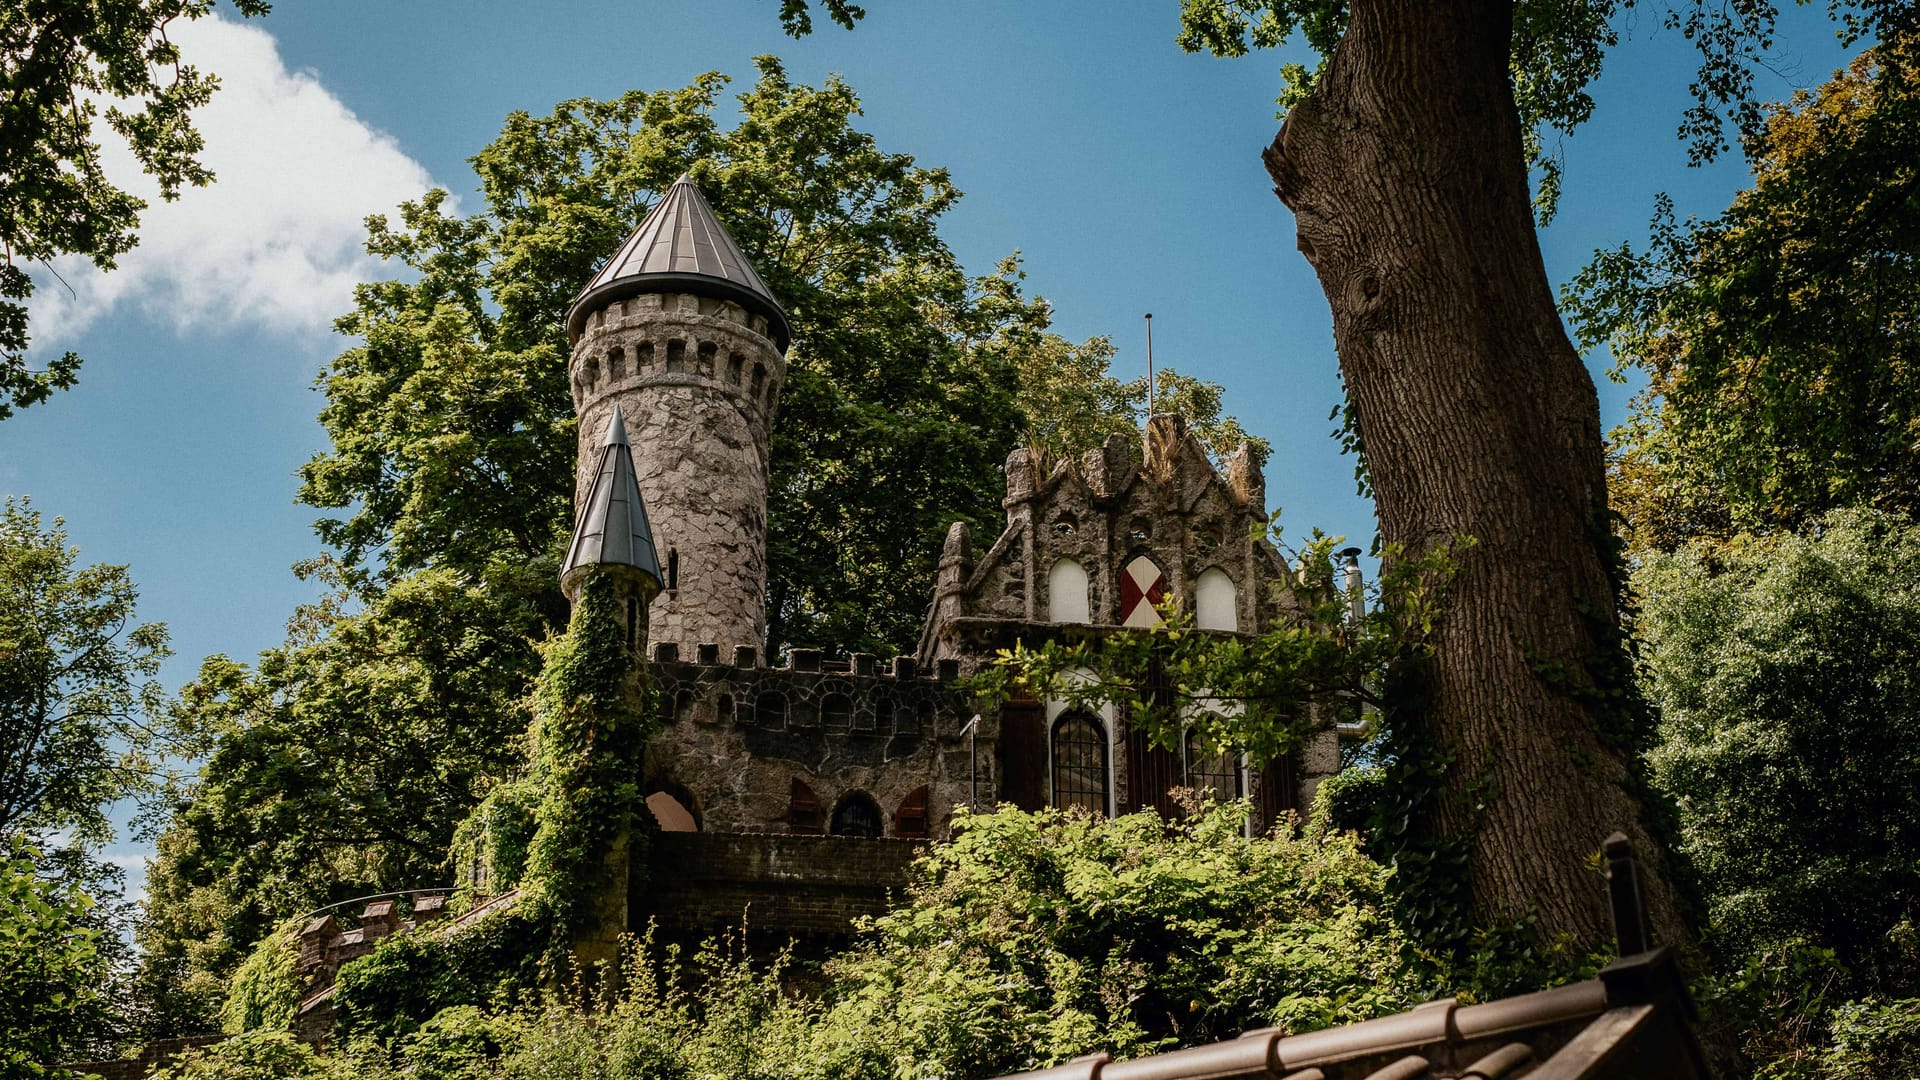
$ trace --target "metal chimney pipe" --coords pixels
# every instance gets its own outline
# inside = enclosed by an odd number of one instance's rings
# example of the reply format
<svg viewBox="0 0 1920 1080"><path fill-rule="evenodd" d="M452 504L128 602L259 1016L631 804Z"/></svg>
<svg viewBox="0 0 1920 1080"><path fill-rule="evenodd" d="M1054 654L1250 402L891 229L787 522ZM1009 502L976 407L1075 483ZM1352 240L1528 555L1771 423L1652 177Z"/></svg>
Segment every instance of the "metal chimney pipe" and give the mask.
<svg viewBox="0 0 1920 1080"><path fill-rule="evenodd" d="M1355 547L1349 547L1337 553L1342 562L1345 589L1348 595L1350 619L1356 626L1365 620L1366 608L1363 575L1359 562L1362 549Z"/></svg>

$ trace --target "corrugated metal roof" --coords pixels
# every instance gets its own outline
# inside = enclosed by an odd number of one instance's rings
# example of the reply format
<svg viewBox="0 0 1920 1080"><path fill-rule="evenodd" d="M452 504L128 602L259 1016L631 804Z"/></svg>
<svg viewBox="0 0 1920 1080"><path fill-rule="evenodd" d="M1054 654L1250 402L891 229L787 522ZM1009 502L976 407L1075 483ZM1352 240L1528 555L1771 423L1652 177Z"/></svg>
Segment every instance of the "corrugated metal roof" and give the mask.
<svg viewBox="0 0 1920 1080"><path fill-rule="evenodd" d="M563 588L577 575L594 566L618 565L631 567L652 578L656 590L662 578L650 526L636 480L624 417L619 405L615 405L603 444L603 454L586 502L581 511L561 572Z"/></svg>
<svg viewBox="0 0 1920 1080"><path fill-rule="evenodd" d="M683 175L667 190L638 227L595 274L569 309L568 333L576 339L589 313L603 304L625 296L683 288L688 291L730 299L766 317L778 346L784 351L792 334L784 310L689 176Z"/></svg>

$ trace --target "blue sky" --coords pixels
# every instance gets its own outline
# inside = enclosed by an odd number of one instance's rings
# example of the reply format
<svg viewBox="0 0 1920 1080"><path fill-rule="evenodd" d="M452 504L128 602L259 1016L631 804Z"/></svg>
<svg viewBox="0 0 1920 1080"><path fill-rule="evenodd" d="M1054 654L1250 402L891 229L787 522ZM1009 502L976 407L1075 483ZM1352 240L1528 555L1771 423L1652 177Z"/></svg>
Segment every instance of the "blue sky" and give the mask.
<svg viewBox="0 0 1920 1080"><path fill-rule="evenodd" d="M174 688L211 652L247 658L279 641L292 608L312 593L287 567L319 549L309 527L317 512L293 504L298 466L325 446L312 379L346 342L330 332L354 282L383 272L358 252L359 221L436 183L477 209L468 158L494 136L510 110L545 111L562 98L681 86L705 70L751 79L754 54L779 54L794 79L815 83L837 71L858 91L879 146L949 168L966 196L945 224L948 242L976 272L1017 247L1025 253L1030 289L1053 300L1063 334L1114 336L1121 375L1144 370L1141 313L1154 312L1156 362L1225 384L1229 410L1275 444L1268 494L1294 532L1314 525L1366 542L1373 525L1326 418L1339 397L1327 307L1257 157L1273 134L1279 54L1228 61L1182 54L1174 44L1177 0L942 3L871 0L869 19L852 34L826 24L800 43L779 34L775 0L654 0L561 5L494 2L335 0L288 4L242 27L209 19L176 33L191 60L223 75L227 87L205 115L209 160L222 182L149 212L144 246L104 279L83 266L59 265L72 290L43 278L35 349L85 355L80 386L0 423L0 493L31 495L44 513L63 516L85 562L129 563L142 591L141 616L171 625L177 655L163 673ZM1681 213L1716 213L1746 178L1738 159L1691 170L1675 132L1692 68L1689 46L1645 13L1630 21L1597 89L1597 117L1564 145L1568 176L1560 219L1541 236L1551 278L1565 282L1596 248L1642 238L1655 193L1671 192ZM1819 83L1846 60L1820 7L1789 9L1763 96ZM1600 380L1606 422L1621 419L1628 391Z"/></svg>

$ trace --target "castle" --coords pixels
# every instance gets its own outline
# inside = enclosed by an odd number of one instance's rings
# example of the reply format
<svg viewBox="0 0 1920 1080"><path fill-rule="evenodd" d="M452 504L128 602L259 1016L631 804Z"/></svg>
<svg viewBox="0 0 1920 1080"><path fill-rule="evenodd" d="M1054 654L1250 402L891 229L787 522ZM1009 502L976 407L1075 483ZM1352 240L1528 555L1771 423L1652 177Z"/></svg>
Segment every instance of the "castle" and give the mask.
<svg viewBox="0 0 1920 1080"><path fill-rule="evenodd" d="M1055 701L1014 700L984 713L958 684L1006 646L1158 625L1162 600L1176 597L1210 633L1257 633L1285 616L1284 561L1262 538L1264 483L1249 446L1238 449L1222 476L1178 416L1153 416L1138 442L1118 435L1080 459L1046 467L1024 448L1007 458L1006 528L981 554L961 522L946 535L935 593L916 656L824 658L820 650L793 648L778 667L765 652L768 457L792 333L785 311L688 177L680 178L581 292L567 315L572 396L580 419L575 535L561 576L570 583L596 565L617 571L632 647L645 657L668 714L645 754L647 802L661 828L650 887L631 898L639 910L688 927L737 918L747 904L761 929L830 932L878 904L904 874L910 841L946 836L956 806L1079 806L1108 815L1150 806L1173 812L1172 789L1198 786L1254 801L1256 830L1309 799L1315 784L1338 767L1337 735L1329 730L1293 758L1259 770L1188 739L1178 754L1153 745L1110 706L1095 714Z"/></svg>

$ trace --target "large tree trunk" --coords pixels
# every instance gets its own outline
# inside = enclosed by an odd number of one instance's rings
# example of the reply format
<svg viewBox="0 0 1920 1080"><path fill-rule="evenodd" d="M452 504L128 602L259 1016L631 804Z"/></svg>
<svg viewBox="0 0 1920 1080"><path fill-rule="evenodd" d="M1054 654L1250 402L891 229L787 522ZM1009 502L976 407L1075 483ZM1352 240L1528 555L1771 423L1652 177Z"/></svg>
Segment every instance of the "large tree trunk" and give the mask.
<svg viewBox="0 0 1920 1080"><path fill-rule="evenodd" d="M1441 836L1472 833L1469 885L1474 915L1484 923L1537 909L1541 930L1594 946L1611 939L1605 886L1593 867L1604 836L1619 827L1646 857L1661 858L1628 783L1629 755L1598 733L1605 719L1570 691L1619 660L1618 647L1595 629L1611 625L1615 605L1604 551L1604 463L1596 393L1559 320L1534 231L1520 125L1508 75L1512 4L1480 0L1355 0L1350 27L1311 98L1293 110L1265 157L1278 195L1297 215L1299 246L1316 270L1331 304L1337 348L1378 504L1383 539L1415 554L1462 534L1475 538L1445 596L1431 671L1431 705L1419 721L1454 755L1437 819L1421 825ZM1676 943L1685 932L1668 887L1657 883L1650 898L1660 938Z"/></svg>

